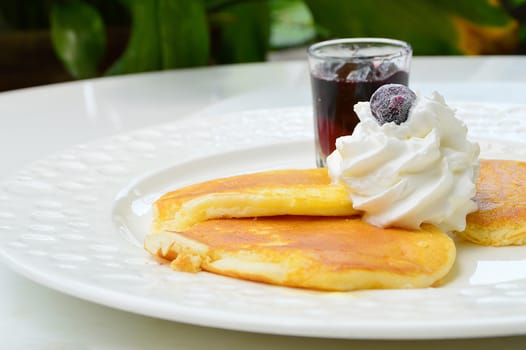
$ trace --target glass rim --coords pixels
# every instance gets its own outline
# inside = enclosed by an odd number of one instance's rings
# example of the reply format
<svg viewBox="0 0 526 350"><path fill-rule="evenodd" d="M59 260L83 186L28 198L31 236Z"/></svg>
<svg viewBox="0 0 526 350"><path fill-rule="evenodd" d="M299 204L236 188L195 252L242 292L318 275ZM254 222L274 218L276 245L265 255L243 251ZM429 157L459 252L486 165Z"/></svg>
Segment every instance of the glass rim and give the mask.
<svg viewBox="0 0 526 350"><path fill-rule="evenodd" d="M372 58L381 58L385 59L394 58L413 53L412 52L412 48L409 43L401 40L386 38L362 37L364 38L349 38L335 39L318 42L308 47L307 52L310 57L320 59L329 60L352 61L369 60ZM327 54L320 54L318 50L325 47L337 46L343 44L371 44L368 46L382 46L380 45L390 46L394 48L398 48L401 50L394 53L379 54L359 56L346 57Z"/></svg>

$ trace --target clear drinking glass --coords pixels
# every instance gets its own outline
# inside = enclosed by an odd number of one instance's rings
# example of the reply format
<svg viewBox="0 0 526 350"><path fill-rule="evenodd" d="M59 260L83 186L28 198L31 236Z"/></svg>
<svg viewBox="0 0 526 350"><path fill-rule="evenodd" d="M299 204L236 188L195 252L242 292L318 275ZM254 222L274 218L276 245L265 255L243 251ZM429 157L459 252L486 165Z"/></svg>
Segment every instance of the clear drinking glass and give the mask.
<svg viewBox="0 0 526 350"><path fill-rule="evenodd" d="M335 141L338 137L351 134L359 120L354 111L353 106L360 101L368 101L376 89L385 84L395 83L408 85L410 64L412 56L412 48L408 43L398 40L382 38L350 38L325 41L314 44L308 48L308 58L310 71L315 125L316 159L319 167L326 166L326 158L335 148Z"/></svg>

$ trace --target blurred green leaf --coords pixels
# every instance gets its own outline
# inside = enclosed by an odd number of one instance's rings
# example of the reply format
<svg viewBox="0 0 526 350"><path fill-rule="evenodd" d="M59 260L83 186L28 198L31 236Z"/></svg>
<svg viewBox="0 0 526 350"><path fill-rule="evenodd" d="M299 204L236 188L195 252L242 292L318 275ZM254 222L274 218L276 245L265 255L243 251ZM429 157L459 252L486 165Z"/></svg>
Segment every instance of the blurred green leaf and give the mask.
<svg viewBox="0 0 526 350"><path fill-rule="evenodd" d="M132 19L132 28L127 46L123 54L110 68L106 74L113 75L157 70L161 69L161 55L159 41L157 10L157 0L119 0L130 12Z"/></svg>
<svg viewBox="0 0 526 350"><path fill-rule="evenodd" d="M121 19L108 22L128 26L128 16L122 14L123 7L127 9L131 18L130 36L124 53L110 68L106 74L118 74L205 65L209 63L230 63L264 61L269 48L287 48L318 39L341 37L392 37L410 42L416 55L473 54L492 54L513 53L526 46L525 16L526 0L502 0L498 1L480 0L332 0L114 0L110 2L103 0L44 0L54 4L52 14L53 41L60 58L75 77L87 77L96 75L98 65L104 52L105 38L102 20L94 5L107 17L109 11ZM0 7L5 13L16 14L20 7L12 5ZM27 0L35 3L43 0Z"/></svg>
<svg viewBox="0 0 526 350"><path fill-rule="evenodd" d="M452 0L441 0L432 2L428 0L427 2L428 6L433 6L448 15L459 16L466 20L482 26L494 26L498 27L507 25L510 21L510 17L502 7L497 5L493 5L490 1L482 0L464 0L460 1Z"/></svg>
<svg viewBox="0 0 526 350"><path fill-rule="evenodd" d="M506 0L508 1L504 1L510 3L511 6L515 6L516 7L526 4L526 0Z"/></svg>
<svg viewBox="0 0 526 350"><path fill-rule="evenodd" d="M271 12L271 29L270 46L273 48L285 48L303 44L311 40L316 36L316 32L313 19L309 9L302 0L270 0Z"/></svg>
<svg viewBox="0 0 526 350"><path fill-rule="evenodd" d="M230 5L235 2L240 1L238 0L204 0L204 5L208 11L214 11L226 6Z"/></svg>
<svg viewBox="0 0 526 350"><path fill-rule="evenodd" d="M76 1L59 2L55 3L51 10L51 37L54 48L63 63L72 76L78 79L94 77L98 75L98 67L105 51L106 39L104 27L101 17L95 8L88 4L81 1L75 0Z"/></svg>
<svg viewBox="0 0 526 350"><path fill-rule="evenodd" d="M132 19L132 30L128 44L122 57L109 69L108 74L120 74L204 65L208 63L209 51L209 36L205 10L201 0L119 0L129 9Z"/></svg>
<svg viewBox="0 0 526 350"><path fill-rule="evenodd" d="M317 24L328 30L332 37L392 37L410 42L416 54L425 55L474 53L468 50L477 50L484 51L484 45L499 45L499 41L513 33L513 22L503 9L484 0L441 0L437 1L391 0L371 0L367 1L353 0L344 1L336 0L305 0L309 7ZM514 44L510 41L509 43L502 43L506 49ZM475 49L466 45L478 45Z"/></svg>
<svg viewBox="0 0 526 350"><path fill-rule="evenodd" d="M215 17L217 20L215 24L217 32L216 41L216 58L219 63L230 63L264 61L266 58L270 34L270 10L267 1L245 1L235 3L230 6L223 8Z"/></svg>
<svg viewBox="0 0 526 350"><path fill-rule="evenodd" d="M204 65L208 63L209 55L209 33L205 10L202 2L198 0L189 1L185 0L159 0L159 7L158 11L162 64L163 69L186 67Z"/></svg>

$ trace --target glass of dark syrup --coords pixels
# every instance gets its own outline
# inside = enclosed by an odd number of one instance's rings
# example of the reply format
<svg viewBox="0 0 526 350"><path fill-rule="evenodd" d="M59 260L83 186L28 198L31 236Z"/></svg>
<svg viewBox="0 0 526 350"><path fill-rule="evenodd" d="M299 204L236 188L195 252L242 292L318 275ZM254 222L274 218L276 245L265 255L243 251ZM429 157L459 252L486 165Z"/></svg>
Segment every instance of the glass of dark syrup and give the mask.
<svg viewBox="0 0 526 350"><path fill-rule="evenodd" d="M326 166L326 158L335 148L335 141L338 137L351 134L360 120L354 112L354 105L361 101L369 101L371 96L381 85L393 83L408 85L410 64L412 55L411 46L405 42L391 39L377 38L354 38L333 40L317 43L309 47L308 52L313 102L316 150L316 160L319 167Z"/></svg>

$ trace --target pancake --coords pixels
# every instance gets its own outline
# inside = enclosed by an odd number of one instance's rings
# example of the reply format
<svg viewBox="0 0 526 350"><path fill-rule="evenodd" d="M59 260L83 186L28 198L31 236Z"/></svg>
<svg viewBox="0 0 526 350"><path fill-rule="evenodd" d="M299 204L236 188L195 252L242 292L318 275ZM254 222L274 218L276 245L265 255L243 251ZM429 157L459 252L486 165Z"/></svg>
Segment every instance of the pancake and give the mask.
<svg viewBox="0 0 526 350"><path fill-rule="evenodd" d="M363 289L418 288L438 285L452 267L455 259L455 246L450 237L433 226L426 225L420 230L414 231L399 229L379 229L356 218L342 217L281 216L277 217L234 219L214 219L198 223L182 233L165 232L148 235L145 239L145 249L155 256L171 261L172 268L179 271L195 272L203 270L227 276L284 286L322 290L345 291Z"/></svg>
<svg viewBox="0 0 526 350"><path fill-rule="evenodd" d="M210 219L219 218L254 217L284 215L342 216L354 215L360 213L353 208L346 189L340 185L332 184L326 169L283 170L262 172L217 179L184 187L166 194L155 202L153 208L153 231L167 230L184 231L196 223Z"/></svg>
<svg viewBox="0 0 526 350"><path fill-rule="evenodd" d="M506 160L481 160L480 175L477 184L477 192L475 200L479 208L476 212L469 214L466 219L467 226L463 232L456 233L461 237L478 244L491 246L526 245L526 163L518 161Z"/></svg>

